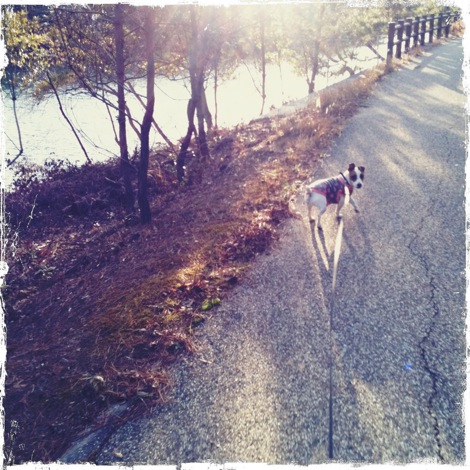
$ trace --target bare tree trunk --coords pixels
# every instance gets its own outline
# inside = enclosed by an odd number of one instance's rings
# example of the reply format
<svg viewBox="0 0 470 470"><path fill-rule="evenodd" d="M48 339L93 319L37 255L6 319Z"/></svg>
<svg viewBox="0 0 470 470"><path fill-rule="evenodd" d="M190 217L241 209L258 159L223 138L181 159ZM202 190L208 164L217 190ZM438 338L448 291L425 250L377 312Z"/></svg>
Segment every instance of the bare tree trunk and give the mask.
<svg viewBox="0 0 470 470"><path fill-rule="evenodd" d="M323 3L319 8L319 21L317 22L318 26L315 32L316 37L315 37L312 55L311 58L311 75L310 79L308 83L308 90L309 94L315 93L315 89L316 76L318 75L319 71L320 44L322 31L322 24L325 10L325 6Z"/></svg>
<svg viewBox="0 0 470 470"><path fill-rule="evenodd" d="M212 115L209 110L207 102L206 93L204 88L202 89L201 98L201 102L203 110L204 118L205 121L207 125L207 129L210 130L212 129L213 125Z"/></svg>
<svg viewBox="0 0 470 470"><path fill-rule="evenodd" d="M214 115L215 113L214 122L214 126L216 130L218 127L218 100L217 96L218 90L218 62L216 63L214 74L214 108Z"/></svg>
<svg viewBox="0 0 470 470"><path fill-rule="evenodd" d="M90 159L86 150L81 141L81 140L72 123L69 119L64 110L59 96L49 72L46 72L47 78L53 92L58 102L60 112L70 127L80 146L86 158L87 163L91 164L91 159Z"/></svg>
<svg viewBox="0 0 470 470"><path fill-rule="evenodd" d="M264 114L264 110L266 99L266 52L265 47L266 49L265 40L265 17L263 11L260 16L261 40L261 64L262 80L261 89L262 105L260 115Z"/></svg>
<svg viewBox="0 0 470 470"><path fill-rule="evenodd" d="M200 38L198 31L198 22L196 16L196 9L194 5L191 5L191 45L189 49L189 68L191 91L191 97L188 103L187 113L188 119L188 129L185 137L182 142L177 159L177 175L178 181L182 181L184 177L184 168L186 156L191 140L192 134L197 132L194 122L194 115L197 111L198 126L197 141L200 154L204 157L209 156L209 152L204 125L205 113L202 96L204 89L204 74L206 61L204 57L205 51L205 41Z"/></svg>
<svg viewBox="0 0 470 470"><path fill-rule="evenodd" d="M311 75L310 79L308 83L308 93L312 95L315 91L315 87L316 77L318 73L319 69L319 41L318 39L314 41L313 52L311 58Z"/></svg>
<svg viewBox="0 0 470 470"><path fill-rule="evenodd" d="M197 89L196 93L197 97L197 105L196 105L198 124L198 145L201 157L209 157L209 150L207 142L207 138L205 130L205 119L207 103L204 107L204 88L203 78L204 74L202 70L200 70L200 75L197 81Z"/></svg>
<svg viewBox="0 0 470 470"><path fill-rule="evenodd" d="M115 38L116 68L118 103L119 144L120 150L120 161L121 175L123 179L125 190L126 209L128 213L134 212L134 194L132 189L131 176L131 168L128 151L126 125L126 109L124 83L125 83L125 64L124 51L125 43L124 39L123 14L123 5L118 3L115 7L114 34Z"/></svg>
<svg viewBox="0 0 470 470"><path fill-rule="evenodd" d="M18 136L19 146L18 153L13 160L8 162L8 167L15 163L18 159L23 153L24 151L23 147L21 130L17 113L16 104L17 99L15 83L15 79L13 77L10 82L11 86L12 97L13 107L13 111L16 125Z"/></svg>
<svg viewBox="0 0 470 470"><path fill-rule="evenodd" d="M182 142L179 153L177 159L177 176L178 182L182 182L185 175L185 170L186 156L191 140L192 134L195 133L194 117L196 108L194 101L191 98L188 103L187 111L188 121L188 127L186 135Z"/></svg>
<svg viewBox="0 0 470 470"><path fill-rule="evenodd" d="M204 121L205 115L203 101L205 65L206 59L206 39L205 32L200 32L200 26L196 16L196 9L192 5L191 12L192 44L195 46L190 49L190 58L189 56L190 65L191 85L192 99L194 100L197 113L198 125L198 132L197 139L199 151L202 157L209 157L209 151L207 143Z"/></svg>
<svg viewBox="0 0 470 470"><path fill-rule="evenodd" d="M141 128L141 149L139 170L138 201L140 210L141 222L145 224L151 222L151 212L148 200L148 181L147 177L148 173L149 157L150 150L149 141L150 130L152 125L155 100L154 92L155 72L154 47L154 29L155 25L154 18L155 12L152 7L148 7L148 13L145 18L144 29L144 33L146 49L147 67L147 104Z"/></svg>

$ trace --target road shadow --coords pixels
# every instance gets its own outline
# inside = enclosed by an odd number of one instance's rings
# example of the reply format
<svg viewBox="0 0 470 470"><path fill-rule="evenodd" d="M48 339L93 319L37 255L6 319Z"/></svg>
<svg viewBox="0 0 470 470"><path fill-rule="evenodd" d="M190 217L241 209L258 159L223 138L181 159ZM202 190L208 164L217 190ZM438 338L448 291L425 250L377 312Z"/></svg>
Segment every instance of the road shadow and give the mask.
<svg viewBox="0 0 470 470"><path fill-rule="evenodd" d="M325 234L323 230L319 230L316 225L316 221L313 221L309 224L311 244L317 261L317 265L320 281L321 279L321 287L324 297L328 299L331 297L332 289L332 276L333 258L334 252L328 250Z"/></svg>

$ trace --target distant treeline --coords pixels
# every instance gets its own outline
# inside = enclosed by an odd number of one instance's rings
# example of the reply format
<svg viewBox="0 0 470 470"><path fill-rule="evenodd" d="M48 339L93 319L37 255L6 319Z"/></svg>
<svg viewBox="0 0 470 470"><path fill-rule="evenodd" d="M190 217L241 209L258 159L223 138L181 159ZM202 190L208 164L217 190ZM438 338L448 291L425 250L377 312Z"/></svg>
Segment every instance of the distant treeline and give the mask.
<svg viewBox="0 0 470 470"><path fill-rule="evenodd" d="M358 49L366 45L373 50L387 33L388 22L394 19L441 12L438 2L430 0L406 6L383 0L383 7L363 8L331 3L213 6L179 5L157 7L125 5L82 5L14 6L2 8L2 26L8 60L2 79L2 86L12 99L18 131L18 154L10 164L23 154L21 138L21 116L17 116L15 102L19 93L26 91L38 99L50 95L55 96L61 111L81 145L80 139L61 104L63 94L85 93L101 101L107 106L120 152L122 177L127 190L128 210L132 211L134 206L126 132L130 128L140 137L139 185L137 197L143 222L151 220L146 195L146 183L149 152L149 133L153 127L174 151L179 181L184 181L186 156L194 135L199 158L207 158L209 151L206 133L217 124L217 119L208 108L205 92L208 83L213 84L216 98L218 86L232 76L237 67L244 64L257 72L252 74L253 83L260 95L260 114L264 111L266 96L266 65L289 61L305 80L308 93L316 91L316 78L334 63L340 73L356 73L350 64L356 58ZM187 110L187 132L176 149L152 116L155 104L154 91L156 77L172 80L184 80L191 92ZM142 104L142 116L132 115L125 101L131 95ZM135 83L146 80L146 93L139 92ZM91 161L82 144L87 161Z"/></svg>

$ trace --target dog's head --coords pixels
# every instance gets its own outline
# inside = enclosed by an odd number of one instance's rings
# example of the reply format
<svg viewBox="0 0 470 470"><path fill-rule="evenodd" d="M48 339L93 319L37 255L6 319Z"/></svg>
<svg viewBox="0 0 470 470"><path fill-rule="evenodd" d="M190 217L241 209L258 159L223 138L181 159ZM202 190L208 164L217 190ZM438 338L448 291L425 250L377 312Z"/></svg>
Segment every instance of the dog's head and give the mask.
<svg viewBox="0 0 470 470"><path fill-rule="evenodd" d="M365 168L364 166L357 166L353 163L351 163L348 168L348 180L349 182L354 188L359 189L363 186L364 182L364 178Z"/></svg>

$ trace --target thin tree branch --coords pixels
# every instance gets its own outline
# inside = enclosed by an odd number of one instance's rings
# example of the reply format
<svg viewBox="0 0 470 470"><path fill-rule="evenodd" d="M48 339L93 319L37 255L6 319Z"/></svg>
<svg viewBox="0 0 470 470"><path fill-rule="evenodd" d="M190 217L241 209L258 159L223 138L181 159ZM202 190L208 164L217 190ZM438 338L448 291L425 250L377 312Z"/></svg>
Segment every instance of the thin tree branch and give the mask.
<svg viewBox="0 0 470 470"><path fill-rule="evenodd" d="M7 167L8 167L15 163L18 159L23 153L24 151L22 141L21 129L19 123L18 114L17 116L16 102L17 98L16 94L16 90L14 82L14 77L11 81L12 98L13 104L13 109L18 136L19 144L19 151L18 153L13 160L8 162Z"/></svg>
<svg viewBox="0 0 470 470"><path fill-rule="evenodd" d="M117 134L114 122L114 119L112 115L110 110L110 106L106 103L105 102L106 107L110 120L115 138L115 142L119 145L119 138Z"/></svg>
<svg viewBox="0 0 470 470"><path fill-rule="evenodd" d="M55 7L54 13L60 35L62 42L63 46L64 46L67 58L67 63L69 67L83 85L87 91L92 95L90 96L96 97L97 94L76 69L73 64L70 55L69 49L63 33L62 28L57 10Z"/></svg>
<svg viewBox="0 0 470 470"><path fill-rule="evenodd" d="M152 122L157 131L167 144L176 156L177 152L173 144L159 126L156 121L155 118L152 118ZM132 84L128 82L128 86L130 90L144 108L145 110L145 104L140 96L136 91Z"/></svg>
<svg viewBox="0 0 470 470"><path fill-rule="evenodd" d="M88 163L92 163L91 159L90 159L86 150L82 143L80 138L73 125L67 116L64 110L59 96L49 72L46 72L47 78L50 85L58 102L60 112L70 127L80 146L86 158Z"/></svg>

